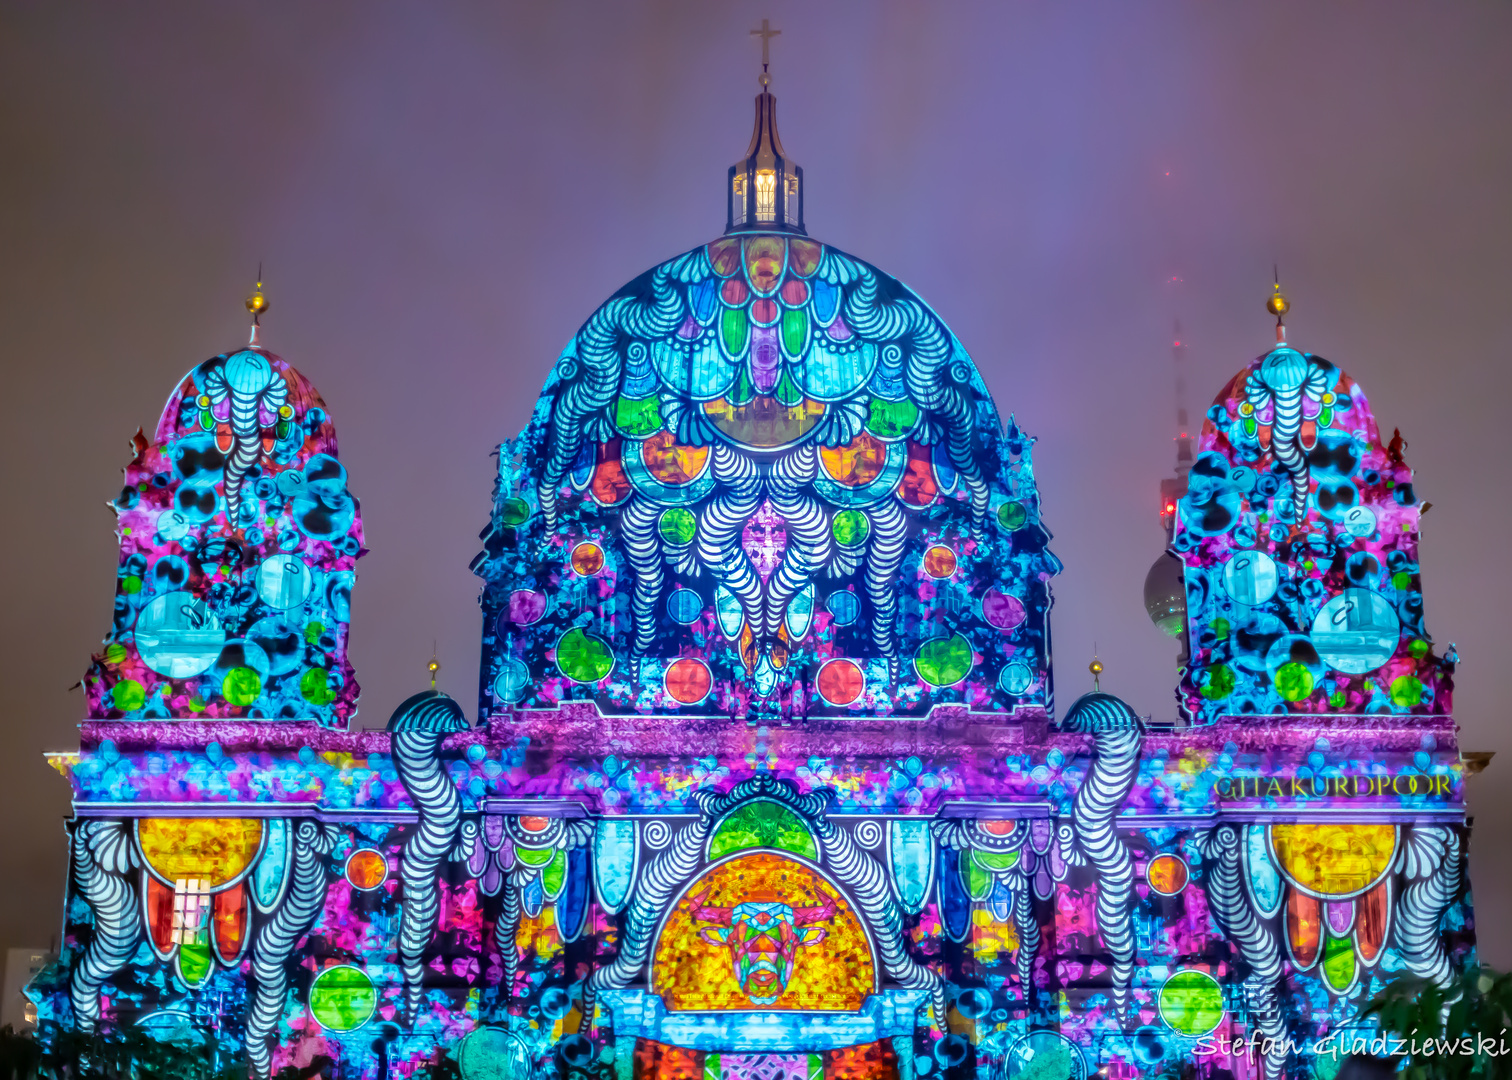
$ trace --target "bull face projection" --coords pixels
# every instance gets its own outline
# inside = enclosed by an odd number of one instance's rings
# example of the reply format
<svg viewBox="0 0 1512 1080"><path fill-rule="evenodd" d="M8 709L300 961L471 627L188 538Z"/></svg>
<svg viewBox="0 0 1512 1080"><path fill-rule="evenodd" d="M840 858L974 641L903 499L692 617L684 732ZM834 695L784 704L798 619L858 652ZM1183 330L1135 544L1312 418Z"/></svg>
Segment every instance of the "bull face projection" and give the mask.
<svg viewBox="0 0 1512 1080"><path fill-rule="evenodd" d="M674 905L658 931L652 950L650 985L669 1011L736 1011L753 1009L856 1012L877 988L875 955L863 924L842 889L809 864L778 850L752 847L703 871Z"/></svg>
<svg viewBox="0 0 1512 1080"><path fill-rule="evenodd" d="M748 901L732 906L715 906L705 903L707 892L699 898L693 912L693 918L720 924L702 929L700 935L705 942L728 948L735 977L743 993L756 1005L774 1004L786 989L797 962L800 947L818 944L826 937L826 930L811 924L834 918L837 908L834 900L828 898L822 906L796 908L777 900Z"/></svg>

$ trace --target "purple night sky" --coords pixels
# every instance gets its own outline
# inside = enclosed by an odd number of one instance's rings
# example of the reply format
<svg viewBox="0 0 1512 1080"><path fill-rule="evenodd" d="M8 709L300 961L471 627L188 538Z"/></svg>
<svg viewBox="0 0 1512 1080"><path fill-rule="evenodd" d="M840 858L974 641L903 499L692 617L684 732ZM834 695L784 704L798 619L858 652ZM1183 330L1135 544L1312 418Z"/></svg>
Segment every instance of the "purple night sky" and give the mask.
<svg viewBox="0 0 1512 1080"><path fill-rule="evenodd" d="M14 827L4 848L11 888L0 892L0 945L44 945L57 930L65 870L66 787L40 753L73 746L84 698L70 691L110 623L116 552L110 511L133 431L153 428L165 397L193 364L246 340L243 301L261 259L271 303L263 341L314 380L334 414L372 553L359 564L351 655L364 690L361 726L377 726L422 683L435 641L445 690L474 701L480 620L470 562L489 511L495 444L519 431L561 346L600 302L637 273L722 231L724 171L747 147L760 53L746 31L771 17L773 85L785 149L805 168L809 232L902 278L932 304L972 353L1000 407L1035 435L1043 509L1066 569L1054 587L1061 709L1091 683L1085 669L1097 642L1106 688L1157 719L1174 715L1175 649L1143 613L1143 575L1162 548L1157 485L1174 464L1173 318L1188 344L1188 406L1196 419L1229 377L1273 340L1263 306L1279 262L1293 344L1334 361L1362 383L1386 433L1400 426L1428 515L1422 549L1428 627L1462 653L1456 707L1464 749L1501 752L1469 789L1476 827L1471 863L1484 960L1512 966L1512 864L1499 856L1512 832L1512 742L1497 698L1510 648L1512 495L1503 469L1512 331L1512 10L1504 5L1131 4L720 3L716 4L0 4L0 307L12 464L4 472L4 633L10 744L0 761L0 794Z"/></svg>

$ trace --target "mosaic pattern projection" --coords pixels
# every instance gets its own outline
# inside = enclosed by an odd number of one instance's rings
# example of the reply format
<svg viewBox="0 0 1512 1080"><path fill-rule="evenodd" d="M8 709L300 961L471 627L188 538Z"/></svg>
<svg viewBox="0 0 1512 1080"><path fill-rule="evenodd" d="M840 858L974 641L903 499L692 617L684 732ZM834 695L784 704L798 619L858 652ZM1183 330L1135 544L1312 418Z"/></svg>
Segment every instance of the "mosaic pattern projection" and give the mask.
<svg viewBox="0 0 1512 1080"><path fill-rule="evenodd" d="M120 551L113 627L85 681L91 719L308 720L343 729L355 711L358 689L346 652L355 559L363 552L358 502L350 493L329 414L313 386L275 354L250 348L217 356L193 369L169 399L151 443L139 432L121 493L114 502Z"/></svg>
<svg viewBox="0 0 1512 1080"><path fill-rule="evenodd" d="M1185 562L1192 654L1179 691L1184 710L1199 723L1233 712L1276 715L1336 713L1449 714L1454 650L1439 658L1425 626L1418 553L1419 505L1399 437L1385 446L1361 387L1327 360L1281 345L1235 376L1210 408L1175 529L1173 547Z"/></svg>
<svg viewBox="0 0 1512 1080"><path fill-rule="evenodd" d="M51 756L74 797L62 956L30 986L44 1031L140 1028L166 1040L238 1039L258 1080L291 1066L349 1080L428 1075L446 1059L468 1080L1080 1080L1196 1074L1216 1080L1333 1077L1339 1064L1318 1040L1359 1031L1362 1003L1403 972L1446 985L1474 956L1463 782L1446 674L1423 631L1411 478L1355 384L1313 356L1278 350L1237 376L1215 406L1175 538L1188 575L1193 663L1181 686L1194 726L1150 725L1116 696L1089 693L1053 719L1046 619L1055 560L1045 549L1026 436L999 420L973 367L940 320L891 277L802 237L750 234L701 247L638 278L592 317L556 366L528 430L505 448L485 554L482 719L434 688L399 704L384 731L345 731L357 689L344 660L347 600L361 532L320 399L276 357L245 351L202 364L174 395L155 444L141 443L119 506L123 552L116 629L95 669L79 750Z"/></svg>
<svg viewBox="0 0 1512 1080"><path fill-rule="evenodd" d="M502 447L494 517L475 570L484 578L483 715L589 699L607 714L920 716L944 702L992 712L1052 705L1047 652L1048 579L1060 570L1040 521L1029 439L1011 421L1005 431L971 359L940 319L896 279L832 248L798 237L753 235L721 238L635 278L591 317L558 360L527 431Z"/></svg>

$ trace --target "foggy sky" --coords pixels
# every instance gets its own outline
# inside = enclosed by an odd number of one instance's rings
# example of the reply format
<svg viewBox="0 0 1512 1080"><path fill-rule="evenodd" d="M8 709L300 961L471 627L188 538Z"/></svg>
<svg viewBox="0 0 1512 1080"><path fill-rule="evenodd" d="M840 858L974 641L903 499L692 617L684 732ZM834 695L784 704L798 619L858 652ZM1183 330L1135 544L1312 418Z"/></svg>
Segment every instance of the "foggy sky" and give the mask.
<svg viewBox="0 0 1512 1080"><path fill-rule="evenodd" d="M1175 645L1151 626L1140 601L1144 574L1162 548L1157 485L1173 466L1172 320L1189 346L1189 406L1195 415L1273 336L1263 309L1274 261L1291 300L1291 342L1341 365L1364 386L1384 432L1401 427L1428 514L1421 548L1428 623L1440 647L1460 646L1456 712L1465 749L1502 752L1469 790L1476 821L1471 863L1484 958L1512 966L1512 779L1505 709L1512 511L1505 464L1512 319L1512 12L1506 4L1133 3L1089 4L741 3L645 4L0 4L0 359L5 407L3 646L7 744L0 758L7 888L0 890L0 945L44 945L60 925L68 791L40 753L75 746L85 702L74 685L111 622L116 552L109 509L139 425L151 432L168 393L195 363L246 341L244 299L261 259L270 302L263 341L314 380L332 411L372 552L360 562L350 652L364 690L359 725L378 726L421 682L435 641L443 686L472 711L481 625L469 563L489 513L494 445L521 429L552 362L585 317L626 280L722 231L724 172L748 144L759 50L746 33L768 15L778 29L772 67L782 141L805 171L809 233L896 274L929 301L973 354L999 406L1033 434L1044 515L1063 563L1052 619L1062 707L1086 688L1094 641L1106 666L1103 686L1157 719L1174 715Z"/></svg>

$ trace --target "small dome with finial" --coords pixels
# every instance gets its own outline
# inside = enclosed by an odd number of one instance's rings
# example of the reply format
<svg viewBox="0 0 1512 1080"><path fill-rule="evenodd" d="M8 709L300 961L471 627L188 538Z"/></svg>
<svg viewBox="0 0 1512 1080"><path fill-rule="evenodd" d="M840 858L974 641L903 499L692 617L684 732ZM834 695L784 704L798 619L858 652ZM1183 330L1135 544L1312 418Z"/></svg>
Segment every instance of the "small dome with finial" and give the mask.
<svg viewBox="0 0 1512 1080"><path fill-rule="evenodd" d="M119 559L114 627L85 680L89 717L96 720L305 721L344 730L355 713L359 690L347 652L356 559L364 552L360 508L338 454L335 426L315 386L280 357L258 345L254 321L252 343L209 358L187 374L167 402L152 439L140 435L116 501ZM245 304L254 319L269 306L259 284Z"/></svg>

